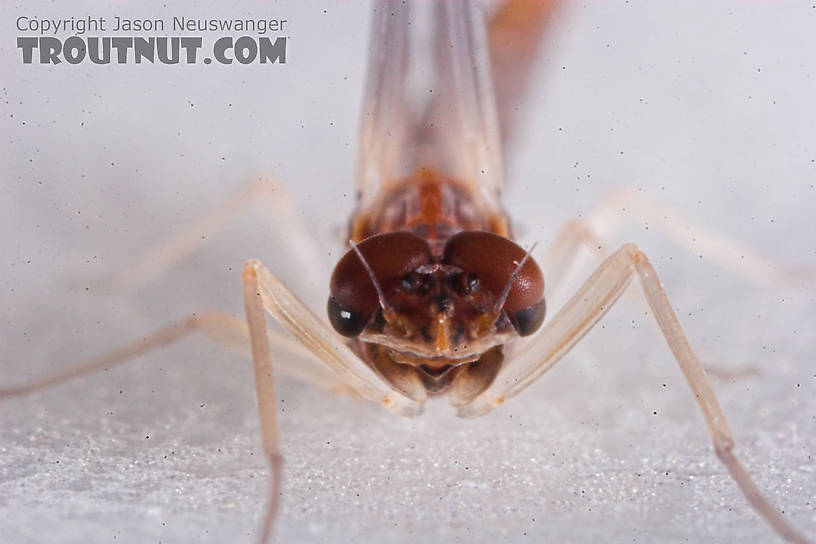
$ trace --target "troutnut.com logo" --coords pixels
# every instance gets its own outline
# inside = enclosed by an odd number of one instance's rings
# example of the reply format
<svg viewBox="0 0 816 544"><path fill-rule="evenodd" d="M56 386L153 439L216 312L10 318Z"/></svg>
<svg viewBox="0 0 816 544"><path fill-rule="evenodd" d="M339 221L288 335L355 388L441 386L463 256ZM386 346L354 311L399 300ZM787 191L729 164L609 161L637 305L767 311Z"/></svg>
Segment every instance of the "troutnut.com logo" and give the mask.
<svg viewBox="0 0 816 544"><path fill-rule="evenodd" d="M82 63L105 64L155 63L168 64L212 64L246 64L257 63L266 64L285 63L288 36L272 35L283 33L288 21L284 19L216 19L181 17L150 19L133 19L116 16L109 20L104 17L63 18L59 19L30 16L21 16L16 19L17 30L32 35L16 37L23 64L78 64ZM126 35L139 32L153 35ZM212 36L194 35L188 33L212 34ZM100 35L107 32L117 35ZM59 35L70 34L66 38Z"/></svg>

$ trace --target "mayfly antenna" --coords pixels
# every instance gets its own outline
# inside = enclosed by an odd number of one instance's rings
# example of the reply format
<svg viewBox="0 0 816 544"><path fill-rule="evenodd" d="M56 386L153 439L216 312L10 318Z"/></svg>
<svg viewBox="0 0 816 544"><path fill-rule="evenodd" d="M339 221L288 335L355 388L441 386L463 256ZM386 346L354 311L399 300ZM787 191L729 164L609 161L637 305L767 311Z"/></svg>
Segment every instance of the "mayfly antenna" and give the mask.
<svg viewBox="0 0 816 544"><path fill-rule="evenodd" d="M368 274L376 290L380 306L385 312L388 308L382 289L372 269L354 241L350 239L349 242L351 246L359 258Z"/></svg>
<svg viewBox="0 0 816 544"><path fill-rule="evenodd" d="M516 267L504 288L493 310L494 314L498 315L501 311L508 296L514 282L522 267L530 257L532 252L538 244L536 241L527 251L523 258Z"/></svg>

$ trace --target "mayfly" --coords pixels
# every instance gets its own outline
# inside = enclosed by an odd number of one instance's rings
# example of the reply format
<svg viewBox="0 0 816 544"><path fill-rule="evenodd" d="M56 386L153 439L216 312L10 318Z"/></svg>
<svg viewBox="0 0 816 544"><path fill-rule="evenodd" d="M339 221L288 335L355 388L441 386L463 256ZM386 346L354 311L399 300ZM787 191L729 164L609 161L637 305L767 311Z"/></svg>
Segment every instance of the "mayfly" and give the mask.
<svg viewBox="0 0 816 544"><path fill-rule="evenodd" d="M580 245L595 237L585 225L576 222L566 226L538 266L529 249L514 243L512 225L498 198L503 185L503 149L512 135L515 109L523 93L540 36L554 8L551 1L509 0L485 23L474 3L458 0L409 4L394 0L374 5L367 87L364 98L357 174L358 204L349 224L347 249L331 276L327 306L328 323L316 316L259 260L249 259L242 274L246 324L218 314L204 314L159 331L141 341L77 366L1 392L4 397L19 395L126 360L198 329L217 339L250 340L264 452L270 465L268 500L259 540L266 543L272 533L281 493L282 457L280 453L273 369L289 365L277 348L304 355L285 338L274 336L267 329L267 312L357 395L404 416L418 416L429 397L445 396L460 417L482 416L525 389L559 361L605 315L635 278L701 409L718 455L753 508L784 538L793 542L807 542L762 495L733 452L734 444L725 417L648 257L629 243L608 256L574 296L547 322L543 270L564 273ZM165 265L171 252L161 252L133 273L146 274ZM308 369L295 369L306 381L312 379ZM416 24L424 14L429 25Z"/></svg>

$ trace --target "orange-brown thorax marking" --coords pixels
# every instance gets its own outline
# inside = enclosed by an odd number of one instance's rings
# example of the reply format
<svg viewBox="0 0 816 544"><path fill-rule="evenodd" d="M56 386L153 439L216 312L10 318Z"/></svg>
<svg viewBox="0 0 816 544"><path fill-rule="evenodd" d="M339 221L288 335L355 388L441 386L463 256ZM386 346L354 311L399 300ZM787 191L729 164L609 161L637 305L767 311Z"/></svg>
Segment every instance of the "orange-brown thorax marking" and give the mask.
<svg viewBox="0 0 816 544"><path fill-rule="evenodd" d="M507 219L503 212L490 210L482 203L472 187L467 184L440 174L432 168L421 167L409 178L391 184L368 210L359 210L354 214L351 224L351 239L357 243L375 234L404 230L410 231L426 239L431 247L433 253L437 254L448 238L457 232L464 230L486 231L509 237L510 232Z"/></svg>

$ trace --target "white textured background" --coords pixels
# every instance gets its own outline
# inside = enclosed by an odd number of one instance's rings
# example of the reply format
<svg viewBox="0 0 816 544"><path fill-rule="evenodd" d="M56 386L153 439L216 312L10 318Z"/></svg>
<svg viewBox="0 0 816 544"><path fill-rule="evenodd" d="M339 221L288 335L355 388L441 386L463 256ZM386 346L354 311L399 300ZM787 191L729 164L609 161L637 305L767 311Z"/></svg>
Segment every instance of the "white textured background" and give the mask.
<svg viewBox="0 0 816 544"><path fill-rule="evenodd" d="M3 4L0 49L2 88L0 188L0 380L12 384L139 336L154 327L208 307L241 315L239 272L246 257L260 257L304 294L323 301L330 269L339 252L337 236L351 208L356 129L366 53L368 6L292 1L275 3L233 2L213 10L181 5L64 2ZM528 542L773 541L775 535L753 514L713 454L702 418L655 326L624 302L542 381L483 419L459 421L443 403L433 403L424 417L403 421L374 406L326 395L286 378L278 382L287 482L278 533L280 542ZM814 68L816 9L812 2L615 2L572 3L563 13L545 54L510 174L514 182L505 202L531 239L546 245L565 219L588 212L608 190L623 184L799 270L816 265L816 120ZM195 337L124 367L0 406L0 537L5 542L251 542L265 489L266 467L260 455L250 364ZM709 256L685 252L634 218L612 243L635 241L651 256L700 356L720 369L758 368L759 375L713 383L737 440L737 451L766 494L803 532L816 535L816 365L814 361L814 283L806 280L758 288L710 264ZM22 66L12 38L17 15L85 15L273 17L289 19L289 57L286 66ZM275 220L253 210L162 277L128 296L110 292L97 280L128 265L134 256L233 193L249 176L277 174L294 193L299 212L325 247L326 265L313 283L287 265L287 241L275 237Z"/></svg>

